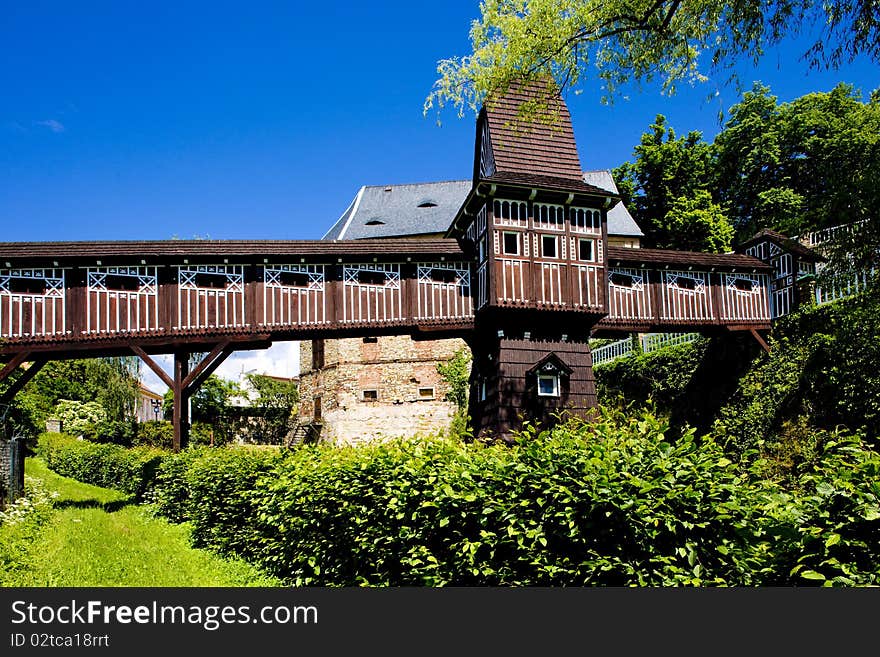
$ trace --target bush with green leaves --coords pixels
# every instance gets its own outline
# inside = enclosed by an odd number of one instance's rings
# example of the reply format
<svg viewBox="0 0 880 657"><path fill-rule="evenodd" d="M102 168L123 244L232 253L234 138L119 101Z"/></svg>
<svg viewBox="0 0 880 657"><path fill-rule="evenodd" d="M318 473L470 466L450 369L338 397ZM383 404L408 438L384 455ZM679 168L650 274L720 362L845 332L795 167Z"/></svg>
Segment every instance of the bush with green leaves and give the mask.
<svg viewBox="0 0 880 657"><path fill-rule="evenodd" d="M52 414L61 421L63 430L67 433L73 435L82 435L98 424L106 421L107 417L105 410L98 402L86 402L62 399L57 402Z"/></svg>
<svg viewBox="0 0 880 657"><path fill-rule="evenodd" d="M38 439L37 454L45 460L48 467L57 473L84 482L108 488L113 488L131 495L141 501L153 482L156 469L167 452L151 448L126 448L116 445L95 443L56 433L44 433Z"/></svg>
<svg viewBox="0 0 880 657"><path fill-rule="evenodd" d="M727 458L721 445L710 437L696 438L692 429L676 440L668 439L668 424L650 411L601 409L594 422L571 421L541 433L529 427L512 446L472 444L435 436L348 448L314 446L284 454L228 449L177 455L163 463L156 489L168 518L191 521L196 545L245 557L292 584L340 586L432 585L619 585L624 586L814 584L880 584L880 491L876 482L880 457L864 447L857 436L831 434L820 436L810 457L802 460L788 481L774 476L771 460L752 450L741 462Z"/></svg>
<svg viewBox="0 0 880 657"><path fill-rule="evenodd" d="M171 449L173 445L174 428L171 422L166 420L151 420L149 421L138 423L136 436L133 443L137 446L153 447L165 449Z"/></svg>

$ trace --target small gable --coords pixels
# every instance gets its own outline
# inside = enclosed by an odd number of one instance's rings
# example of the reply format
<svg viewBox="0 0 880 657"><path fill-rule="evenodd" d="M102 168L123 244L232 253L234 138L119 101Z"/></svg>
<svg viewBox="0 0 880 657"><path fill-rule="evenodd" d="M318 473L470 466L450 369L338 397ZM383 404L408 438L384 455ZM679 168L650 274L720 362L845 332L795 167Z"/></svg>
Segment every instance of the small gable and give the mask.
<svg viewBox="0 0 880 657"><path fill-rule="evenodd" d="M572 370L557 354L550 352L544 356L531 368L525 373L528 375L562 375L567 376L571 374Z"/></svg>

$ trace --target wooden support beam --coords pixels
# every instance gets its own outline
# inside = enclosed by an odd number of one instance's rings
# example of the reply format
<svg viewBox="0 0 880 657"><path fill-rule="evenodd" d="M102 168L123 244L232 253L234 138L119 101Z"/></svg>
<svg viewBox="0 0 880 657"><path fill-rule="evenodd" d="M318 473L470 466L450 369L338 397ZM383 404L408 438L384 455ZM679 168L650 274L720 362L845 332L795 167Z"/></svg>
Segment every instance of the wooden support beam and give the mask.
<svg viewBox="0 0 880 657"><path fill-rule="evenodd" d="M207 368L209 368L221 353L230 347L230 341L225 341L216 345L198 364L187 376L183 382L183 386L189 390L192 386L193 382L197 380ZM224 355L217 366L227 357ZM217 368L215 366L211 371Z"/></svg>
<svg viewBox="0 0 880 657"><path fill-rule="evenodd" d="M29 367L23 370L22 374L14 381L10 385L0 396L0 404L9 404L15 396L42 368L48 361L45 359L38 359L31 362Z"/></svg>
<svg viewBox="0 0 880 657"><path fill-rule="evenodd" d="M190 375L188 378L190 381L187 390L188 394L193 394L205 381L226 359L230 355L235 352L235 347L228 343L215 358L195 376ZM202 361L201 365L206 361ZM196 374L194 369L193 374Z"/></svg>
<svg viewBox="0 0 880 657"><path fill-rule="evenodd" d="M4 380L18 368L23 362L27 361L30 355L30 352L19 352L13 356L11 360L0 370L0 383Z"/></svg>
<svg viewBox="0 0 880 657"><path fill-rule="evenodd" d="M142 360L160 379L169 388L173 388L174 384L172 379L140 346L132 346L131 348L134 354Z"/></svg>
<svg viewBox="0 0 880 657"><path fill-rule="evenodd" d="M189 436L189 418L188 397L183 382L189 371L189 352L178 351L174 353L174 377L171 388L173 393L173 411L172 416L173 432L173 451L178 452L187 445Z"/></svg>
<svg viewBox="0 0 880 657"><path fill-rule="evenodd" d="M755 339L768 354L771 352L770 347L768 344L758 332L756 329L752 328L750 332Z"/></svg>

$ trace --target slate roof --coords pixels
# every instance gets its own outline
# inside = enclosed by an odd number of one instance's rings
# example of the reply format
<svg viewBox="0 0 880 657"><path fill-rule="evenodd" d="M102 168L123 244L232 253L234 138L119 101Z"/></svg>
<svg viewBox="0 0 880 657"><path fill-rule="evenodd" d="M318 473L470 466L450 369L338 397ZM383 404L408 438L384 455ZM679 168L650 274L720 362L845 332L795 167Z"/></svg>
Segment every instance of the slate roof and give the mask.
<svg viewBox="0 0 880 657"><path fill-rule="evenodd" d="M526 84L512 83L507 91L502 95L488 99L483 109L488 124L496 174L515 173L573 180L583 183L581 167L568 108L555 88L538 83ZM538 120L525 121L518 116L519 109L524 103L549 94L548 104L553 122L549 123Z"/></svg>
<svg viewBox="0 0 880 657"><path fill-rule="evenodd" d="M356 240L368 238L383 238L418 235L443 234L449 226L471 188L472 184L470 180L451 181L362 187L345 212L322 238L322 240ZM418 206L432 203L431 208Z"/></svg>
<svg viewBox="0 0 880 657"><path fill-rule="evenodd" d="M608 229L609 235L624 236L645 237L643 233L636 222L623 203L619 202L607 211ZM615 194L620 194L610 170L592 170L583 172L583 178L586 183L611 191Z"/></svg>
<svg viewBox="0 0 880 657"><path fill-rule="evenodd" d="M819 262L826 259L814 250L804 245L798 241L779 232L768 229L763 229L737 247L737 251L744 251L751 246L765 239L772 241L782 248L787 250L797 255L802 259L811 262Z"/></svg>

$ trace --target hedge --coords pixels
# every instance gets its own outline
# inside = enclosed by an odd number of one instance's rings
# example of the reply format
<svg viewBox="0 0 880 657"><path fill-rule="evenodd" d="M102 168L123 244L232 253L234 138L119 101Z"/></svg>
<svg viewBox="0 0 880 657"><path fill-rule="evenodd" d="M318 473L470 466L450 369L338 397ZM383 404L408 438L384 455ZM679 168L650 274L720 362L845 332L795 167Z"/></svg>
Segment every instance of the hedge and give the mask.
<svg viewBox="0 0 880 657"><path fill-rule="evenodd" d="M711 437L697 439L691 430L674 443L666 439L667 424L648 411L626 415L605 409L593 424L571 422L548 432L524 434L515 446L468 444L437 437L350 448L308 447L286 456L243 450L210 450L200 455L178 454L163 462L156 491L166 495L166 516L192 521L195 544L244 557L292 584L328 586L448 585L553 586L787 585L817 583L855 585L880 584L880 456L864 447L857 436L824 433L817 441L816 458L800 465L792 487L767 477L772 470L762 458L734 463Z"/></svg>
<svg viewBox="0 0 880 657"><path fill-rule="evenodd" d="M36 451L46 462L48 467L59 474L87 483L119 490L131 495L138 501L143 500L152 483L159 464L167 452L150 448L127 448L111 444L95 443L56 433L44 433L39 436Z"/></svg>

